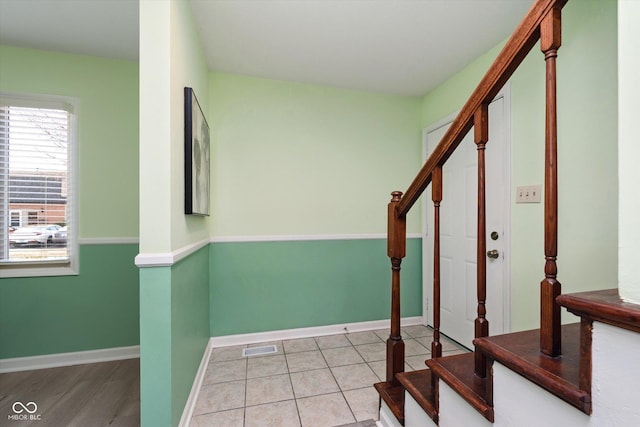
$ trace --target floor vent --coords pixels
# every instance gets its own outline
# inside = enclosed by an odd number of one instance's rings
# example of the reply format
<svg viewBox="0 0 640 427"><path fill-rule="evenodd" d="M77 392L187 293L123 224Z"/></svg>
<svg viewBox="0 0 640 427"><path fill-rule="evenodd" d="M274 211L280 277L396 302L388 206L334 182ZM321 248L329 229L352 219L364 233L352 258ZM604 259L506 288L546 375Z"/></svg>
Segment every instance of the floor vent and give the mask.
<svg viewBox="0 0 640 427"><path fill-rule="evenodd" d="M265 346L248 348L243 349L243 357L246 357L262 355L276 353L277 351L276 346L274 345L269 345Z"/></svg>

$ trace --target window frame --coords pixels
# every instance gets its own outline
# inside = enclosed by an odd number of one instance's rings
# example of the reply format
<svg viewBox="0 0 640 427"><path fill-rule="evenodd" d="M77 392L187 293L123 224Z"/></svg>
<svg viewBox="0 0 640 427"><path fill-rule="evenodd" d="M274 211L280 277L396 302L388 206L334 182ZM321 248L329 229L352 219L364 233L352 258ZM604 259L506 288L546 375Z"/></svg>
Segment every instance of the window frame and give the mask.
<svg viewBox="0 0 640 427"><path fill-rule="evenodd" d="M67 168L69 187L67 191L67 201L69 205L67 222L68 238L67 242L68 258L64 260L44 260L21 262L0 261L0 277L39 277L75 275L79 275L79 239L78 235L79 205L78 154L79 150L78 111L79 99L72 97L55 95L18 93L2 91L0 95L0 106L15 103L22 107L37 108L59 108L66 104L69 115L68 143L69 147L68 151ZM6 209L8 227L11 219L11 211ZM5 203L3 198L0 203Z"/></svg>

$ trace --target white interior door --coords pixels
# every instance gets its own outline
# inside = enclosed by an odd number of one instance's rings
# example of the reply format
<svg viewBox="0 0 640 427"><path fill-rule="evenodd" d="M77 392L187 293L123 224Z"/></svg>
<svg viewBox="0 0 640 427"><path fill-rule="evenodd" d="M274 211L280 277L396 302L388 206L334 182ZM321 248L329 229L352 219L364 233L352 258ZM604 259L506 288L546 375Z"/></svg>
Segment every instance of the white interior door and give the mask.
<svg viewBox="0 0 640 427"><path fill-rule="evenodd" d="M474 323L477 313L477 152L472 129L443 168L443 198L440 209L440 242L441 298L440 329L442 333L470 348L474 337ZM489 141L486 146L486 210L487 250L498 250L498 258L487 258L487 294L486 307L490 336L510 331L509 246L510 148L509 139L509 105L507 88L489 106ZM423 239L423 279L424 311L427 323L433 325L433 206L430 185L424 197L426 235ZM430 127L425 130L425 160L441 139L454 117L450 117Z"/></svg>

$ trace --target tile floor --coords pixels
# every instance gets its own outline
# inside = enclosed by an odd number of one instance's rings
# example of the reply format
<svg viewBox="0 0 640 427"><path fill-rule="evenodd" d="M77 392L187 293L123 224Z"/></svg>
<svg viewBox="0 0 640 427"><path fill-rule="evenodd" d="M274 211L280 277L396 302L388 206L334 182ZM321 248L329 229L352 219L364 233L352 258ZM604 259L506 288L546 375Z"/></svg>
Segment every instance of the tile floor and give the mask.
<svg viewBox="0 0 640 427"><path fill-rule="evenodd" d="M221 427L331 427L378 418L378 396L372 384L385 379L386 340L390 332L383 330L343 334L213 349L191 422L192 427L210 426ZM401 328L405 343L405 370L424 369L424 360L429 357L432 335L431 329L418 325ZM242 357L242 348L262 346L275 343L278 352L267 355ZM468 351L443 337L443 356Z"/></svg>

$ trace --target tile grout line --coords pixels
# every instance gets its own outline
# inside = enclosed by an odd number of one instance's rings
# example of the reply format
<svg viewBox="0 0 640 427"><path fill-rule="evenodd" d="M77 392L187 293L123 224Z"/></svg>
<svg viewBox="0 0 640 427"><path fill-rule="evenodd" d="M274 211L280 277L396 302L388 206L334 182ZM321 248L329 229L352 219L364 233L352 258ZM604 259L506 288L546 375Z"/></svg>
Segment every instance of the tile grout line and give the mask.
<svg viewBox="0 0 640 427"><path fill-rule="evenodd" d="M298 405L298 400L296 396L295 391L293 384L289 367L289 363L287 357L286 357L288 353L287 352L285 348L284 341L283 339L282 344L282 348L285 361L285 364L287 368L287 373L289 378L289 382L291 385L292 392L294 405L295 405L297 415L300 426L302 426L302 421L299 408Z"/></svg>
<svg viewBox="0 0 640 427"><path fill-rule="evenodd" d="M344 391L340 385L338 383L338 386L343 397L352 415L355 422L358 422L358 420L353 409L350 404L344 393ZM359 354L357 350L349 338L347 336L347 339L351 344L354 351ZM364 358L362 358L363 360L364 362ZM362 357L361 354L360 357ZM366 365L366 360L365 363Z"/></svg>
<svg viewBox="0 0 640 427"><path fill-rule="evenodd" d="M320 348L320 353L325 361L325 362L330 373L337 386L340 393L340 394L344 400L354 420L357 422L357 420L349 403L344 395L342 388L336 378L333 371L329 365L329 362L327 361L325 356L321 349ZM346 337L346 334L342 334L346 338L348 342L352 345L351 341ZM344 347L334 347L337 348L346 348ZM318 343L318 347L320 347L319 345Z"/></svg>

